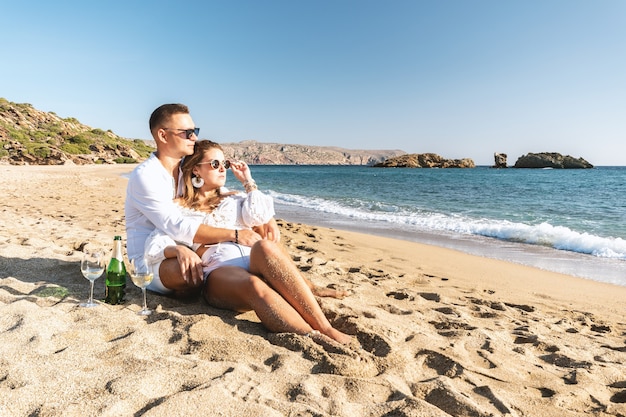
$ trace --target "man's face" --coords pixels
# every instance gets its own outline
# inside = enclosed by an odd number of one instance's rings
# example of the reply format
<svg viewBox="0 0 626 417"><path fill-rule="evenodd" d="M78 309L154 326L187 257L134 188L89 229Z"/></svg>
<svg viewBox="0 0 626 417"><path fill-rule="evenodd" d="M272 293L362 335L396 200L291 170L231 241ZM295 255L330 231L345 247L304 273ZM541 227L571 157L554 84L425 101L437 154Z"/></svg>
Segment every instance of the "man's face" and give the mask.
<svg viewBox="0 0 626 417"><path fill-rule="evenodd" d="M173 153L179 154L180 157L193 154L195 141L197 140L197 136L195 132L192 132L196 127L190 115L181 113L172 116L167 124L162 128L168 148Z"/></svg>

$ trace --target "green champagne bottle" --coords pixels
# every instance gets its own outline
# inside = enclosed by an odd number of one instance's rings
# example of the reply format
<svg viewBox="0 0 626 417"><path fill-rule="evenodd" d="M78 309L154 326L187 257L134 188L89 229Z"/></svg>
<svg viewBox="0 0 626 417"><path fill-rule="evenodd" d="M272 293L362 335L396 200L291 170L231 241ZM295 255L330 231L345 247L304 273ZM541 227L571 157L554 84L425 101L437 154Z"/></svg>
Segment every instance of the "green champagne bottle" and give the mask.
<svg viewBox="0 0 626 417"><path fill-rule="evenodd" d="M105 302L109 304L122 304L124 301L126 282L126 271L122 254L122 243L121 236L115 236L112 256L106 271L106 291Z"/></svg>

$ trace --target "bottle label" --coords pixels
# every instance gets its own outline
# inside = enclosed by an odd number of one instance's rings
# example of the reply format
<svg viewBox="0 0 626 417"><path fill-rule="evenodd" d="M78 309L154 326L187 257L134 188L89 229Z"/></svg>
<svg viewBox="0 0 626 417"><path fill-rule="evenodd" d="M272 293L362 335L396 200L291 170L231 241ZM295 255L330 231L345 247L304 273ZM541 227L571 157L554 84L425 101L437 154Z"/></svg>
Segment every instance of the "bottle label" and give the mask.
<svg viewBox="0 0 626 417"><path fill-rule="evenodd" d="M113 305L121 304L124 302L125 290L125 285L117 285L115 286L107 286L106 290L105 303Z"/></svg>

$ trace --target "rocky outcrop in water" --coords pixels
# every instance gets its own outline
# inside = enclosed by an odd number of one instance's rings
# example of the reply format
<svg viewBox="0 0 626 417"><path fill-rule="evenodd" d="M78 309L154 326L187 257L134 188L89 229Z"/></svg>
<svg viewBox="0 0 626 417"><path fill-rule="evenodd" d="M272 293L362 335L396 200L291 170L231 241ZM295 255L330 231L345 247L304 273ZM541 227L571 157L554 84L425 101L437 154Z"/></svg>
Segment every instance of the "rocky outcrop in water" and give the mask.
<svg viewBox="0 0 626 417"><path fill-rule="evenodd" d="M474 168L475 164L473 160L468 158L460 159L446 159L434 153L426 153L422 154L408 154L395 157L386 160L380 163L375 164L374 167L383 167L387 168L391 167L404 168Z"/></svg>
<svg viewBox="0 0 626 417"><path fill-rule="evenodd" d="M507 168L507 154L501 153L494 153L494 164L493 168Z"/></svg>
<svg viewBox="0 0 626 417"><path fill-rule="evenodd" d="M529 153L519 158L514 165L515 168L544 168L567 169L589 169L595 167L583 158L575 158L571 156L558 153L545 153Z"/></svg>

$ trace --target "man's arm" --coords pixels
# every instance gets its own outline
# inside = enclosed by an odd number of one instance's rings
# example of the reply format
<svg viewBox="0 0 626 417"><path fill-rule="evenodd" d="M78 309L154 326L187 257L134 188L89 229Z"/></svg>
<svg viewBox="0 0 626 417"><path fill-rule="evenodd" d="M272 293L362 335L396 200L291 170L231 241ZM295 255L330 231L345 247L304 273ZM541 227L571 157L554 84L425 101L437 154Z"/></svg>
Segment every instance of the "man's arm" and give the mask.
<svg viewBox="0 0 626 417"><path fill-rule="evenodd" d="M193 239L194 243L213 244L223 242L235 242L245 246L252 246L257 241L262 239L261 235L252 230L239 230L237 231L229 229L217 228L203 224L201 224L198 229Z"/></svg>

